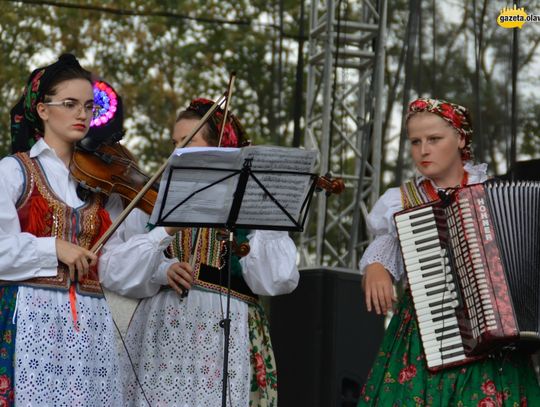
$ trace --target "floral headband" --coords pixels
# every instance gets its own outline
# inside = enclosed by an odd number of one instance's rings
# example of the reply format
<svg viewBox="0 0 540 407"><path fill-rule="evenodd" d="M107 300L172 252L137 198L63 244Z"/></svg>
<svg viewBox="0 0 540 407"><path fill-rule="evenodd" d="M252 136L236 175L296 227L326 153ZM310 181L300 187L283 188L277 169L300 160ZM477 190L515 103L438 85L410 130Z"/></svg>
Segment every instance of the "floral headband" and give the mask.
<svg viewBox="0 0 540 407"><path fill-rule="evenodd" d="M243 128L236 117L229 112L227 116L227 121L224 128L221 143L221 147L242 147L250 144L250 142L245 136ZM186 110L196 112L199 116L203 117L215 102L204 98L197 98L192 101ZM219 107L210 118L208 123L218 136L220 133L223 120L224 111Z"/></svg>
<svg viewBox="0 0 540 407"><path fill-rule="evenodd" d="M473 157L471 146L473 131L470 116L468 109L460 105L449 102L441 99L419 98L410 103L406 119L407 122L414 114L422 112L427 112L435 114L442 118L454 128L465 140L465 146L461 153L463 161L470 161Z"/></svg>

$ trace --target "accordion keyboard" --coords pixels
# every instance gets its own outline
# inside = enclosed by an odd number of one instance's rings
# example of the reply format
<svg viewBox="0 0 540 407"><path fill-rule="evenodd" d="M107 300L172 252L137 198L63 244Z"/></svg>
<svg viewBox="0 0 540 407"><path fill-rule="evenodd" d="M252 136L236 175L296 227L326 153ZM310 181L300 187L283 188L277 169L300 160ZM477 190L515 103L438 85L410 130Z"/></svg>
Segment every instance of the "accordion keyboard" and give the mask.
<svg viewBox="0 0 540 407"><path fill-rule="evenodd" d="M428 368L432 368L460 361L466 358L462 339L455 310L459 304L456 288L450 268L448 255L440 240L434 211L432 206L428 206L396 216L395 219L403 257L414 305Z"/></svg>

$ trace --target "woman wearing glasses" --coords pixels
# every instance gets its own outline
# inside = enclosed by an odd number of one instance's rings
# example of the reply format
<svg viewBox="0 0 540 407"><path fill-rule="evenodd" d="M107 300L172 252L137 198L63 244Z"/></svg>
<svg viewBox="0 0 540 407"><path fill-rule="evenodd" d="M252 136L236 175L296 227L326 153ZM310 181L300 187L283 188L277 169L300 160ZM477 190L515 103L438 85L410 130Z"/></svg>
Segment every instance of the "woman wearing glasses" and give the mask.
<svg viewBox="0 0 540 407"><path fill-rule="evenodd" d="M111 222L99 196L92 196L85 203L77 196L75 181L70 178L68 169L75 143L87 134L94 109L93 91L89 73L82 68L73 55L62 55L54 64L35 70L31 75L19 103L11 110L12 154L0 162L0 222L0 405L37 405L122 406L118 362L112 321L107 304L101 296L96 267L97 256L88 250Z"/></svg>

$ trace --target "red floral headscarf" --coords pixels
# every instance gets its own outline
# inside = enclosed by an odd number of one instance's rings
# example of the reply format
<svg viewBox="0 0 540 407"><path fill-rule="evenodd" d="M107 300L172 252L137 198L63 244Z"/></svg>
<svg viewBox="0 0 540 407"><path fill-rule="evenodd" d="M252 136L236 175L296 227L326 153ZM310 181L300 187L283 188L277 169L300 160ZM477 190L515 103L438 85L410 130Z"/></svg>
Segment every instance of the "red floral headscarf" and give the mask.
<svg viewBox="0 0 540 407"><path fill-rule="evenodd" d="M463 161L470 161L473 157L471 148L471 144L473 132L470 116L468 109L460 105L449 102L441 99L419 98L410 103L406 119L407 122L414 114L422 112L427 112L435 114L442 118L454 128L465 139L465 146L460 153Z"/></svg>
<svg viewBox="0 0 540 407"><path fill-rule="evenodd" d="M221 147L242 147L250 144L250 142L245 136L244 129L236 117L232 113L228 112L221 142ZM186 110L195 112L202 118L208 111L214 103L211 99L200 98L193 99ZM208 123L217 136L220 134L223 120L224 111L219 107L210 118Z"/></svg>

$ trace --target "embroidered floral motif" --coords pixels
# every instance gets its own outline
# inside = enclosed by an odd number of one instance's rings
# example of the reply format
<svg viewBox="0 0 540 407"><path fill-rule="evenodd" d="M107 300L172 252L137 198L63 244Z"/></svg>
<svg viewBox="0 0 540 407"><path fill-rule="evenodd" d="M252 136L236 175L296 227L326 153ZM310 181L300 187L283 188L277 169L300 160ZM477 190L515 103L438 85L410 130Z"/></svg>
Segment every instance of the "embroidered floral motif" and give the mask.
<svg viewBox="0 0 540 407"><path fill-rule="evenodd" d="M496 386L492 380L487 380L482 384L481 389L484 394L490 396L495 395L497 392Z"/></svg>
<svg viewBox="0 0 540 407"><path fill-rule="evenodd" d="M273 351L269 334L268 323L262 309L259 305L248 305L248 314L251 359L251 378L250 407L273 407L277 406L277 376Z"/></svg>
<svg viewBox="0 0 540 407"><path fill-rule="evenodd" d="M486 397L479 401L480 402L476 405L479 407L496 407L497 405L494 400L490 397Z"/></svg>
<svg viewBox="0 0 540 407"><path fill-rule="evenodd" d="M11 381L9 377L5 374L4 374L0 376L0 394L2 394L6 393L9 389L11 385Z"/></svg>
<svg viewBox="0 0 540 407"><path fill-rule="evenodd" d="M424 405L434 407L461 406L471 406L488 407L540 405L540 388L537 384L535 374L528 355L522 353L509 351L504 358L504 370L500 373L501 360L497 358L486 358L466 365L449 368L433 374L427 370L423 356L424 352L419 333L410 293L406 292L398 305L372 369L359 399L358 407L367 406L417 406ZM503 383L505 389L497 388L496 384Z"/></svg>
<svg viewBox="0 0 540 407"><path fill-rule="evenodd" d="M414 365L410 365L405 368L401 370L399 374L398 381L401 385L402 384L413 379L416 375L416 366Z"/></svg>

